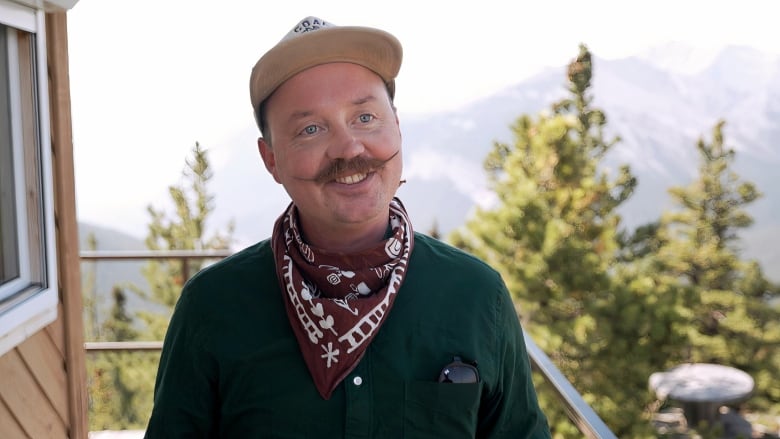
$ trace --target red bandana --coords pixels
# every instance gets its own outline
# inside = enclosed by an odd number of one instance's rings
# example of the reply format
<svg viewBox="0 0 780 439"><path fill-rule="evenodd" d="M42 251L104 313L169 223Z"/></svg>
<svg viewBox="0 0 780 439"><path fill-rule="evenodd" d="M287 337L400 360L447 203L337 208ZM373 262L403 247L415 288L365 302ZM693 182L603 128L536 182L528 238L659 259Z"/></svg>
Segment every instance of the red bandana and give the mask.
<svg viewBox="0 0 780 439"><path fill-rule="evenodd" d="M296 207L292 203L276 222L272 236L272 244L277 274L284 297L285 307L305 361L319 392L324 399L329 399L333 390L356 366L387 315L405 276L413 244L413 230L403 205L396 197L389 205L389 217L392 233L389 238L362 252L345 255L311 247L303 241L298 228Z"/></svg>

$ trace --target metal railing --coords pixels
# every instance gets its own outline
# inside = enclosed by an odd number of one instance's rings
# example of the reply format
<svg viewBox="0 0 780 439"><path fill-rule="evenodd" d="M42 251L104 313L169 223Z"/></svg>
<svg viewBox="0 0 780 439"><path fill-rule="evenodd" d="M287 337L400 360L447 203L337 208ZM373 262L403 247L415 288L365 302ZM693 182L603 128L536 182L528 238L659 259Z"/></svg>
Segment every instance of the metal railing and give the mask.
<svg viewBox="0 0 780 439"><path fill-rule="evenodd" d="M231 251L227 249L221 250L188 250L122 251L80 251L80 259L83 261L89 261L106 260L110 261L133 260L161 260L172 259L181 261L182 265L182 275L185 282L190 276L190 260L222 259L231 255Z"/></svg>
<svg viewBox="0 0 780 439"><path fill-rule="evenodd" d="M559 370L545 353L541 350L528 333L523 330L523 334L526 346L532 366L553 388L557 396L563 405L569 418L584 436L591 439L616 439L616 437L601 419L585 401L564 375ZM143 251L121 252L99 251L83 251L79 254L82 260L139 260L178 259L182 261L184 281L189 278L188 263L189 259L222 259L232 254L227 249L216 251ZM129 341L127 342L86 342L84 346L87 354L95 354L103 352L145 352L162 350L162 341Z"/></svg>
<svg viewBox="0 0 780 439"><path fill-rule="evenodd" d="M569 418L587 438L598 439L611 439L616 437L608 427L583 398L554 364L545 352L541 350L529 334L523 330L526 348L533 368L538 371L553 388L556 394L563 404Z"/></svg>
<svg viewBox="0 0 780 439"><path fill-rule="evenodd" d="M126 341L124 342L85 342L84 346L87 353L114 352L158 352L162 351L163 341Z"/></svg>

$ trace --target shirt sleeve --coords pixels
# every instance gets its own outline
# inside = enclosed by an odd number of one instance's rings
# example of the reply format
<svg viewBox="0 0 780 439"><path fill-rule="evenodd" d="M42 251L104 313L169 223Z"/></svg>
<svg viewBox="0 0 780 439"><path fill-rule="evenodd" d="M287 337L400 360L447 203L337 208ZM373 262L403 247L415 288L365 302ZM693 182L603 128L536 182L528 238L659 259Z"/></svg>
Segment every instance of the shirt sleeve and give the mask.
<svg viewBox="0 0 780 439"><path fill-rule="evenodd" d="M497 378L495 384L481 404L477 438L516 438L543 439L551 437L547 420L539 405L531 374L530 362L519 321L509 293L505 288L497 301L496 321L497 325Z"/></svg>
<svg viewBox="0 0 780 439"><path fill-rule="evenodd" d="M208 353L207 322L201 309L197 305L197 295L189 283L184 289L173 313L165 338L155 385L153 408L144 439L209 438L218 436L219 415L217 399L217 367L213 356Z"/></svg>

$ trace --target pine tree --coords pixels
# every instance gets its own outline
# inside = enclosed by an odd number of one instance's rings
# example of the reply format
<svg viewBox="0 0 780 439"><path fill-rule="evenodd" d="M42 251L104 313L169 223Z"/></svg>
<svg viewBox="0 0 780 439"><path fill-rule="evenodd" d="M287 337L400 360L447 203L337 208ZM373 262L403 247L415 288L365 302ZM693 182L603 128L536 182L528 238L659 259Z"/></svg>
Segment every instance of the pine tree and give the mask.
<svg viewBox="0 0 780 439"><path fill-rule="evenodd" d="M143 429L151 412L155 377L160 353L133 352L97 354L90 370L90 430L114 429ZM149 205L148 210L151 217L146 244L149 250L204 250L227 249L231 243L233 227L232 222L223 233L219 231L206 238L207 221L214 208L214 198L207 190L212 174L206 151L196 142L192 158L186 161L183 184L168 187L174 209L173 215ZM112 341L149 340L162 340L172 311L187 277L202 268L203 262L199 260L185 264L180 261L155 261L146 264L143 270L151 291L133 285L127 286L140 297L155 305L153 311L138 312L139 321L127 313L125 292L119 288L114 289L114 303L110 317L101 327L105 339Z"/></svg>
<svg viewBox="0 0 780 439"><path fill-rule="evenodd" d="M170 186L169 191L174 210L173 216L161 209L157 209L150 205L147 209L151 219L146 240L146 247L151 250L205 250L228 249L231 243L234 227L231 221L224 233L218 230L207 237L207 221L214 209L214 197L208 191L208 183L213 175L206 151L196 142L192 152L193 158L187 160L184 172L185 184ZM151 292L145 296L168 311L165 316L155 313L144 313L140 316L145 320L148 329L147 338L154 340L161 340L165 333L168 319L188 277L201 269L204 262L200 260L192 260L185 262L177 260L149 261L144 270L144 275L148 282Z"/></svg>
<svg viewBox="0 0 780 439"><path fill-rule="evenodd" d="M138 336L138 330L133 326L134 321L133 317L128 314L127 307L127 297L125 292L120 287L116 286L112 289L113 305L110 312L110 316L103 325L103 333L106 340L113 341L127 341L136 340Z"/></svg>
<svg viewBox="0 0 780 439"><path fill-rule="evenodd" d="M173 215L151 206L147 209L151 217L146 240L147 248L151 250L203 250L228 249L232 241L233 223L229 224L224 232L218 230L207 237L207 222L214 209L214 197L208 192L208 183L213 175L206 151L196 142L192 152L192 158L186 160L183 175L185 183L168 187L173 207ZM145 324L145 329L140 335L146 340L162 340L175 304L188 277L203 268L204 260L181 261L177 260L161 261L155 260L145 264L144 273L150 289L149 293L139 291L141 295L162 308L162 312L140 312L139 315ZM133 391L133 400L143 402L137 411L140 419L147 420L151 410L154 380L159 354L139 356L135 367L123 370L122 380L125 386Z"/></svg>
<svg viewBox="0 0 780 439"><path fill-rule="evenodd" d="M685 361L717 363L734 366L748 372L756 381L755 396L750 400L751 406L780 411L780 387L777 383L776 374L780 367L780 314L767 304L766 297L777 291L775 286L765 279L757 262L742 260L739 247L739 231L749 227L753 221L745 208L761 196L754 184L742 180L732 169L736 152L725 144L723 130L725 123L720 120L713 129L711 142L700 139L697 144L700 160L699 177L688 186L670 188L670 193L678 209L663 215L659 234L662 245L658 253L658 263L667 275L679 278L692 293L686 297L686 306L689 311L689 343Z"/></svg>
<svg viewBox="0 0 780 439"><path fill-rule="evenodd" d="M147 373L141 380L134 376L148 367L150 357L132 353L110 353L94 353L87 365L90 379L89 424L91 430L140 428L144 426L146 412L150 409L149 403L138 397L144 393L138 390L146 387L145 380L153 379L155 375ZM134 326L134 319L129 314L126 307L127 297L122 288L115 286L112 291L113 304L108 317L102 324L101 333L104 341L128 341L137 339L138 331Z"/></svg>
<svg viewBox="0 0 780 439"><path fill-rule="evenodd" d="M714 126L712 143L707 143L701 138L696 145L701 159L699 179L686 187L673 187L669 191L674 201L681 209L666 215L664 222L671 243L664 248L669 266L692 285L711 290L730 290L739 274L738 231L751 225L753 221L743 208L759 198L760 194L752 183L740 181L739 177L730 168L736 152L724 145L723 130L724 122L720 121Z"/></svg>
<svg viewBox="0 0 780 439"><path fill-rule="evenodd" d="M581 46L579 56L569 64L567 73L569 97L553 104L550 110L533 117L524 114L511 126L514 144L496 143L484 163L490 183L499 200L495 208L479 211L450 238L453 243L481 257L500 271L517 301L525 327L572 383L619 437L644 437L651 434L649 421L642 421L651 396L647 390L647 377L666 361L658 352L673 352L679 316L673 284L657 284L639 271L618 268L620 217L616 210L633 192L636 182L628 166L621 166L613 175L603 168L602 159L620 139L605 139L606 115L593 105L590 93L592 70L591 55L585 46ZM568 422L557 397L540 385L540 401L556 434L565 437L577 437L581 434Z"/></svg>

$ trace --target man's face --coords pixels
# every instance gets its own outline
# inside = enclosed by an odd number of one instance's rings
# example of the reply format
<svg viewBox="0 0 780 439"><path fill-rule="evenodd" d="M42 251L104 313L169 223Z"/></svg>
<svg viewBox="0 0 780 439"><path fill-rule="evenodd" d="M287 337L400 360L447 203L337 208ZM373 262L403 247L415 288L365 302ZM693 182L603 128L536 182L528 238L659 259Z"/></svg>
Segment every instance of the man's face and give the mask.
<svg viewBox="0 0 780 439"><path fill-rule="evenodd" d="M331 63L313 67L294 76L281 85L268 100L266 105L269 145L261 138L258 143L266 167L278 183L282 184L298 208L301 225L309 240L316 240L318 234L361 232L366 228L383 228L387 226L389 204L399 185L402 167L401 136L397 117L382 79L372 71L352 63Z"/></svg>

